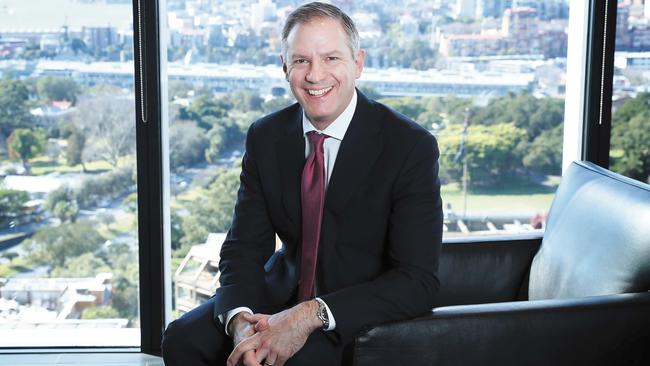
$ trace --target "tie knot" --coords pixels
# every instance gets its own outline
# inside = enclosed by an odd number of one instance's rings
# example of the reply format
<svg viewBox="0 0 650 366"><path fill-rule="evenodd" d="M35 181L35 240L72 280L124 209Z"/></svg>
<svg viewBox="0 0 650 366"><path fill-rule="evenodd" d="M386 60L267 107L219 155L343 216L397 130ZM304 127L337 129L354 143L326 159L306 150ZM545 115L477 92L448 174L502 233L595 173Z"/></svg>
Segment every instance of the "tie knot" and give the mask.
<svg viewBox="0 0 650 366"><path fill-rule="evenodd" d="M311 145L315 148L319 148L323 143L326 138L330 136L323 134L316 131L309 131L307 134L309 140Z"/></svg>

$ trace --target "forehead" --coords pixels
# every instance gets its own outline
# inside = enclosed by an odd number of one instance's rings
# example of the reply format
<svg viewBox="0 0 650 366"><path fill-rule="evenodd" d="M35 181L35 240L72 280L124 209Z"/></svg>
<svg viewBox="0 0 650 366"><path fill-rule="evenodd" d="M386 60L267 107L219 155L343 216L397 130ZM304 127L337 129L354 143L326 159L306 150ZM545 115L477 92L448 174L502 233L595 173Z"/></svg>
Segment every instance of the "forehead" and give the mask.
<svg viewBox="0 0 650 366"><path fill-rule="evenodd" d="M305 52L310 53L314 51L323 52L328 52L337 51L342 52L348 49L348 37L341 23L336 19L325 17L313 18L307 22L296 24L291 30L287 38L288 49L290 53L301 53Z"/></svg>

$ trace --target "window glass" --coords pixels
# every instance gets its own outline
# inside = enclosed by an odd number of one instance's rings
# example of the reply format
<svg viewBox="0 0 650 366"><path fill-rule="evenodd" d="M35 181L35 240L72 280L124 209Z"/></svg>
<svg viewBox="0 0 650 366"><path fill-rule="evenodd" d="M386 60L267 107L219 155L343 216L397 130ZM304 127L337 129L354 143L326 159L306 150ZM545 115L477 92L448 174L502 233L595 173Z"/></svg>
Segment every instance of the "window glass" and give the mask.
<svg viewBox="0 0 650 366"><path fill-rule="evenodd" d="M130 0L0 0L0 347L113 346L140 346L138 291L139 287L135 155L132 4Z"/></svg>
<svg viewBox="0 0 650 366"><path fill-rule="evenodd" d="M561 169L569 1L565 0L530 1L506 0L446 1L339 1L331 1L353 17L360 33L362 47L367 53L364 71L357 85L366 96L378 100L411 118L435 135L440 147L440 173L445 219L445 237L523 233L543 230L548 209L560 179ZM215 264L233 212L246 131L255 119L294 103L280 63L280 31L287 14L304 2L283 0L223 1L167 0L167 76L169 83L169 131L171 174L172 259L175 288L181 279L177 268L194 256ZM178 288L173 299L174 317L186 311ZM217 277L217 267L205 266L205 276ZM199 278L189 285L199 288Z"/></svg>
<svg viewBox="0 0 650 366"><path fill-rule="evenodd" d="M650 183L650 108L650 51L650 2L619 0L617 9L614 71L612 97L612 122L611 135L610 166L612 170L640 181Z"/></svg>

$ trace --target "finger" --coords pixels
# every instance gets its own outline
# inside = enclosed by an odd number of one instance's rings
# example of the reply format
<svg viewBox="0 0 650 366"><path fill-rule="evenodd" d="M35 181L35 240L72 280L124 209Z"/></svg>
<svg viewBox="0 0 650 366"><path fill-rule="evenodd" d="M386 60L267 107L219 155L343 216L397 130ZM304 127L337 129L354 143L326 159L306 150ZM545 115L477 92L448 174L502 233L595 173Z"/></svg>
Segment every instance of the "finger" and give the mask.
<svg viewBox="0 0 650 366"><path fill-rule="evenodd" d="M243 364L246 366L261 366L260 362L257 359L254 351L249 351L244 353L243 358Z"/></svg>
<svg viewBox="0 0 650 366"><path fill-rule="evenodd" d="M273 364L275 366L283 366L286 362L289 359L280 355L278 355L278 356Z"/></svg>
<svg viewBox="0 0 650 366"><path fill-rule="evenodd" d="M270 349L266 346L263 343L262 346L255 351L255 355L258 362L260 363L264 360L268 358L268 356Z"/></svg>
<svg viewBox="0 0 650 366"><path fill-rule="evenodd" d="M254 328L256 332L260 332L269 329L268 318L263 318L265 319L261 319L255 323L255 327Z"/></svg>
<svg viewBox="0 0 650 366"><path fill-rule="evenodd" d="M233 350L230 355L227 361L227 366L235 366L239 361L244 353L248 351L255 350L259 345L258 337L254 335L245 339L238 344Z"/></svg>
<svg viewBox="0 0 650 366"><path fill-rule="evenodd" d="M263 319L265 319L269 317L269 315L265 314L252 314L246 313L244 317L244 319L251 323L255 323Z"/></svg>
<svg viewBox="0 0 650 366"><path fill-rule="evenodd" d="M267 366L273 366L277 365L277 354L269 353L264 362L264 365Z"/></svg>

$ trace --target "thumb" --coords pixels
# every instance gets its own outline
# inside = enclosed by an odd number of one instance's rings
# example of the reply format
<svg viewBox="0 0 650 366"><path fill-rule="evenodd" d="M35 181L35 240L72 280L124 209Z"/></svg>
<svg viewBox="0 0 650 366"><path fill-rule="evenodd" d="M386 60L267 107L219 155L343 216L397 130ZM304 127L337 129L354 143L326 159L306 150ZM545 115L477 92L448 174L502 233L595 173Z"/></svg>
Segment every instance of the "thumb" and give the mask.
<svg viewBox="0 0 650 366"><path fill-rule="evenodd" d="M256 332L260 332L269 329L268 318L266 317L264 318L262 318L257 321L254 328Z"/></svg>

